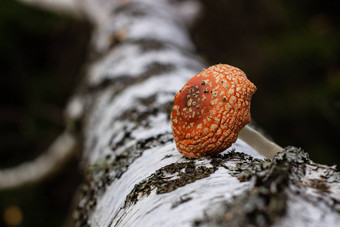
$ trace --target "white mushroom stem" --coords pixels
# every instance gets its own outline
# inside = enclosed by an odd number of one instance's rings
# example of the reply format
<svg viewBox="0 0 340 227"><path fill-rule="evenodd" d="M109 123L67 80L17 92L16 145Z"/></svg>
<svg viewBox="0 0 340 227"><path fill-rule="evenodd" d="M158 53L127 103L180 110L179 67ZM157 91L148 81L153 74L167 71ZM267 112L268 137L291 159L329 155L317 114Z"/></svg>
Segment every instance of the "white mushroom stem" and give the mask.
<svg viewBox="0 0 340 227"><path fill-rule="evenodd" d="M263 135L259 132L247 125L239 132L239 138L245 142L250 146L260 153L262 155L268 158L272 158L274 155L283 150L284 149L275 143L269 140Z"/></svg>

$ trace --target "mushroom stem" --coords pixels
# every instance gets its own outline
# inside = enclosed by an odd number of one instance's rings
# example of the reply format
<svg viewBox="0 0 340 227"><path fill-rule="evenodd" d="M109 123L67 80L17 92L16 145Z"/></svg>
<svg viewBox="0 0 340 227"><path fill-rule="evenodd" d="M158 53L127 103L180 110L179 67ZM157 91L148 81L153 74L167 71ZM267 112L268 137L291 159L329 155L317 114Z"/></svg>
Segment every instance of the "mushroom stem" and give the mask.
<svg viewBox="0 0 340 227"><path fill-rule="evenodd" d="M259 132L247 125L239 132L239 138L244 141L250 146L264 156L268 158L272 158L274 155L283 150L284 149L275 143L269 140Z"/></svg>

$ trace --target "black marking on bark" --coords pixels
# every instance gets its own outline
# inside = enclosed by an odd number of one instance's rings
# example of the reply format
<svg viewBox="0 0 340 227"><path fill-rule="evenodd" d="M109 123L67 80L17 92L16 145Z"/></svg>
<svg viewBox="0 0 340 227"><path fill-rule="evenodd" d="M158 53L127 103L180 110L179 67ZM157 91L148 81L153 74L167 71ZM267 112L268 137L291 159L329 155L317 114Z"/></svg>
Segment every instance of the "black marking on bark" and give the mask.
<svg viewBox="0 0 340 227"><path fill-rule="evenodd" d="M321 187L319 200L332 207L335 210L340 211L340 202L327 196L323 191L325 183L336 182L340 179L335 167L326 167L310 162L307 154L299 149L292 147L287 147L285 151L278 154L271 160L261 160L255 159L248 155L241 153L231 152L224 155L218 155L214 157L203 157L197 160L206 159L210 160L211 167L197 166L194 160L190 160L180 163L173 163L163 167L158 170L147 179L135 185L133 189L127 196L123 209L138 202L142 197L150 194L152 190L156 190L157 194L167 193L177 189L195 181L209 176L220 167L228 169L230 174L235 176L241 181L254 179L254 187L241 195L235 197L232 202L225 201L215 204L219 208L212 211L207 209L203 218L195 221L194 226L210 225L225 226L269 226L276 222L285 213L287 200L287 192L302 195L306 187L316 187L308 185L302 185L301 179L305 174L305 170L306 164L312 165L316 168L320 168L325 169L324 176L325 182L317 182ZM89 184L82 189L83 193L83 198L80 202L74 214L77 225L86 226L87 220L91 211L95 205L95 201L100 193L103 183L98 183L99 178L95 177L96 181L92 180L91 183L97 182L96 188ZM140 150L148 148L155 145L154 142L160 140L165 143L169 141L169 135L164 135L163 139L157 138L144 140L139 142ZM116 175L117 179L127 170L121 167L130 164L129 158L132 154L125 154L117 159L122 161L120 166L121 173ZM190 200L190 198L181 198L173 203L172 209ZM238 160L236 167L227 167L225 163L231 160ZM107 174L114 171L110 169L102 172ZM290 185L294 185L294 191L292 191ZM329 204L324 201L330 201L333 203ZM308 196L303 199L309 200Z"/></svg>
<svg viewBox="0 0 340 227"><path fill-rule="evenodd" d="M145 106L150 106L156 102L157 96L155 93L154 95L152 95L148 97L139 98L137 99L139 103L140 103Z"/></svg>
<svg viewBox="0 0 340 227"><path fill-rule="evenodd" d="M174 155L170 154L165 156L160 160L163 160L169 158L173 156Z"/></svg>
<svg viewBox="0 0 340 227"><path fill-rule="evenodd" d="M211 225L224 226L269 226L285 213L287 197L285 190L288 186L289 176L291 168L290 163L285 160L280 160L275 157L272 165L263 171L261 160L253 166L248 165L251 163L238 163L235 168L236 169L230 168L232 174L240 175L242 173L246 172L245 176L240 177L242 181L250 179L248 175L252 175L253 170L261 172L255 174L255 186L250 190L241 194L240 196L236 196L232 203L228 203L227 201L220 202L213 205L205 211L204 218L195 221L194 226L207 226ZM252 170L248 171L249 166ZM237 171L241 171L238 174Z"/></svg>
<svg viewBox="0 0 340 227"><path fill-rule="evenodd" d="M136 104L129 109L125 111L125 113L120 116L119 121L128 120L131 122L136 122L139 126L149 127L149 124L148 119L151 115L155 116L160 113L165 113L167 116L167 120L170 121L171 112L173 105L173 101L172 99L165 103L161 104L161 105L156 102L157 95L153 95L145 98L138 98L135 102ZM172 93L171 96L173 95Z"/></svg>
<svg viewBox="0 0 340 227"><path fill-rule="evenodd" d="M334 166L328 167L327 168L323 174L321 175L328 183L332 183L335 182L340 183L340 172L338 172L337 167L335 164ZM323 166L321 166L317 164L313 163L314 166L316 166L316 168L326 168Z"/></svg>
<svg viewBox="0 0 340 227"><path fill-rule="evenodd" d="M110 75L108 75L99 83L94 85L90 85L86 90L87 93L92 93L101 92L106 89L112 87L116 94L120 93L120 92L130 85L134 84L135 82L138 78L135 78L129 75L124 75L116 76L113 78L110 77Z"/></svg>
<svg viewBox="0 0 340 227"><path fill-rule="evenodd" d="M272 164L273 163L269 160L264 160L256 159L250 156L247 156L240 158L235 167L224 167L227 168L230 172L230 174L236 177L237 177L240 182L249 181L251 178L253 176L267 170Z"/></svg>
<svg viewBox="0 0 340 227"><path fill-rule="evenodd" d="M148 39L141 39L143 40L138 40L134 42L134 43L138 45L143 53L149 52L152 51L160 51L166 49L166 45L162 42L158 40Z"/></svg>
<svg viewBox="0 0 340 227"><path fill-rule="evenodd" d="M126 148L124 152L114 158L110 156L105 157L103 160L99 160L96 164L92 165L88 168L87 179L87 183L84 183L80 190L82 197L73 215L75 221L77 226L88 226L88 218L96 204L97 198L104 193L108 185L110 185L115 179L119 179L126 171L133 162L143 154L144 150L148 149L155 146L160 146L172 141L173 141L172 134L161 134L155 137L151 137L146 139L137 140L136 145Z"/></svg>
<svg viewBox="0 0 340 227"><path fill-rule="evenodd" d="M175 66L173 64L169 64L157 62L155 61L146 66L146 70L143 72L138 76L137 77L129 75L122 75L113 77L113 78L109 75L105 76L105 79L104 79L98 84L88 86L86 90L87 93L92 93L101 92L104 90L109 88L115 91L114 94L116 95L128 87L134 85L143 81L153 76L160 75L170 72L174 70L175 70Z"/></svg>
<svg viewBox="0 0 340 227"><path fill-rule="evenodd" d="M189 201L192 200L192 197L188 195L185 194L185 195L180 196L179 199L172 203L172 204L171 208L173 209L184 203Z"/></svg>
<svg viewBox="0 0 340 227"><path fill-rule="evenodd" d="M116 150L115 149L120 147L126 143L127 141L131 140L131 134L132 132L136 127L137 126L131 127L124 126L122 130L123 135L122 137L121 135L122 139L116 142L114 142L114 138L115 139L117 135L113 136L112 137L110 140L109 145L112 150Z"/></svg>
<svg viewBox="0 0 340 227"><path fill-rule="evenodd" d="M316 179L310 179L308 182L308 186L314 188L323 192L330 192L329 190L329 186L327 184L324 180Z"/></svg>
<svg viewBox="0 0 340 227"><path fill-rule="evenodd" d="M126 110L124 114L120 116L121 117L117 120L123 121L124 120L128 120L136 123L141 126L147 127L148 125L147 119L152 115L154 116L158 114L161 111L162 107L158 105L156 105L156 99L157 95L151 95L151 96L144 98L140 98L136 99L135 103L130 109Z"/></svg>
<svg viewBox="0 0 340 227"><path fill-rule="evenodd" d="M133 146L127 147L124 151L108 164L108 171L105 171L108 173L104 178L105 183L109 184L117 178L119 179L128 168L137 158L141 156L144 150L157 146L163 145L169 142L172 142L173 140L172 134L168 133L166 134L162 134L152 137L145 139L141 139L137 141ZM124 142L127 142L129 140L123 140L125 141L119 146L123 146Z"/></svg>
<svg viewBox="0 0 340 227"><path fill-rule="evenodd" d="M124 14L124 16L133 17L139 17L146 16L147 14L146 12L147 8L141 4L139 3L122 3L122 4L114 9L112 13L114 14L112 15Z"/></svg>
<svg viewBox="0 0 340 227"><path fill-rule="evenodd" d="M155 62L150 63L147 67L146 71L143 74L142 72L142 77L146 77L148 78L154 75L159 75L171 72L171 71L175 70L175 65L168 63L163 63L155 61Z"/></svg>
<svg viewBox="0 0 340 227"><path fill-rule="evenodd" d="M158 170L147 179L138 184L136 184L133 190L127 195L124 207L129 206L138 202L141 197L149 195L151 191L155 189L157 194L162 194L170 192L175 190L178 188L194 182L197 180L202 179L208 177L213 173L220 167L222 167L227 160L248 156L243 154L237 153L233 151L224 155L218 155L214 157L202 157L196 160L201 160L206 159L210 160L212 167L208 167L196 164L195 160L191 160L185 162L177 163L173 163L163 167ZM172 175L175 177L168 177Z"/></svg>
<svg viewBox="0 0 340 227"><path fill-rule="evenodd" d="M132 191L127 195L126 200L124 207L134 204L144 195L149 195L154 188L157 194L162 194L170 192L177 189L177 188L182 187L199 179L205 178L217 170L214 167L196 166L195 161L190 160L192 161L180 163L173 163L163 167L158 170L147 179L136 185ZM174 174L178 175L173 179L169 179L169 175L174 175Z"/></svg>
<svg viewBox="0 0 340 227"><path fill-rule="evenodd" d="M288 193L303 194L306 188L302 184L301 178L305 175L305 169L307 164L311 164L307 153L294 147L287 147L284 152L279 153L271 160L257 161L250 163L242 161L237 164L235 168L228 168L232 174L238 177L241 181L250 179L254 175L254 187L247 192L242 193L242 195L236 196L232 202L223 201L213 205L205 211L204 218L196 220L192 225L197 226L270 226L285 214L288 197ZM294 191L290 188L294 185ZM323 184L322 188L325 189Z"/></svg>

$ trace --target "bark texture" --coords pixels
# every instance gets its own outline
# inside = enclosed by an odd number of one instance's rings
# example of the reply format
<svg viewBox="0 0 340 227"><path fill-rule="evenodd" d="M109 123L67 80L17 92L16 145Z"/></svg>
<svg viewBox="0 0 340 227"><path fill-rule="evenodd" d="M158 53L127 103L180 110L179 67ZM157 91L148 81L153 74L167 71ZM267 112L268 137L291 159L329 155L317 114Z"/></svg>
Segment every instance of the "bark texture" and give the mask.
<svg viewBox="0 0 340 227"><path fill-rule="evenodd" d="M335 167L321 166L310 161L307 154L298 148L288 147L271 160L265 159L240 139L230 148L216 157L204 157L194 160L186 159L177 152L170 127L170 116L174 95L190 77L200 72L205 65L198 56L188 34L189 26L200 8L197 1L161 0L129 0L125 1L99 0L86 0L82 5L82 11L93 23L95 27L92 42L92 50L96 58L89 68L85 82L79 94L71 101L67 111L71 122L81 119L84 139L82 163L87 172L88 182L82 186L82 195L74 215L75 222L79 226L238 226L337 226L340 221L340 177Z"/></svg>
<svg viewBox="0 0 340 227"><path fill-rule="evenodd" d="M101 58L92 65L88 73L86 93L82 97L86 109L84 119L84 163L89 164L89 183L85 188L75 216L78 225L104 226L133 226L143 224L143 226L245 226L249 225L270 226L316 226L320 225L335 226L340 222L339 207L339 176L334 167L321 166L311 162L305 152L290 146L271 160L266 160L240 139L229 149L217 157L207 157L191 160L184 158L176 150L171 131L169 117L174 95L189 78L201 71L204 65L195 52L188 33L188 27L195 11L199 7L195 1L131 1L120 3L116 2L110 9L109 19L105 25L99 28L93 38L94 49L101 54Z"/></svg>

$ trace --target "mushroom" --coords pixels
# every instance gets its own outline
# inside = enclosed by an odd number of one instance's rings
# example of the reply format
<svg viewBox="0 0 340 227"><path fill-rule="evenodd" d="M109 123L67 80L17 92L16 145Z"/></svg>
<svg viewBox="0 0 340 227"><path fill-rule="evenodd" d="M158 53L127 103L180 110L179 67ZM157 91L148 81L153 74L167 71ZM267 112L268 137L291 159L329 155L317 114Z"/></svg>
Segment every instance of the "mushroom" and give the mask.
<svg viewBox="0 0 340 227"><path fill-rule="evenodd" d="M202 156L218 154L232 145L239 137L246 142L260 153L266 157L271 157L283 149L279 146L265 138L265 137L247 125L250 121L250 110L251 96L255 93L256 89L255 85L248 80L246 74L241 70L235 67L224 64L219 64L210 67L204 70L190 79L179 92L175 94L174 104L171 115L171 121L174 138L178 151L185 156L189 158L196 158Z"/></svg>

